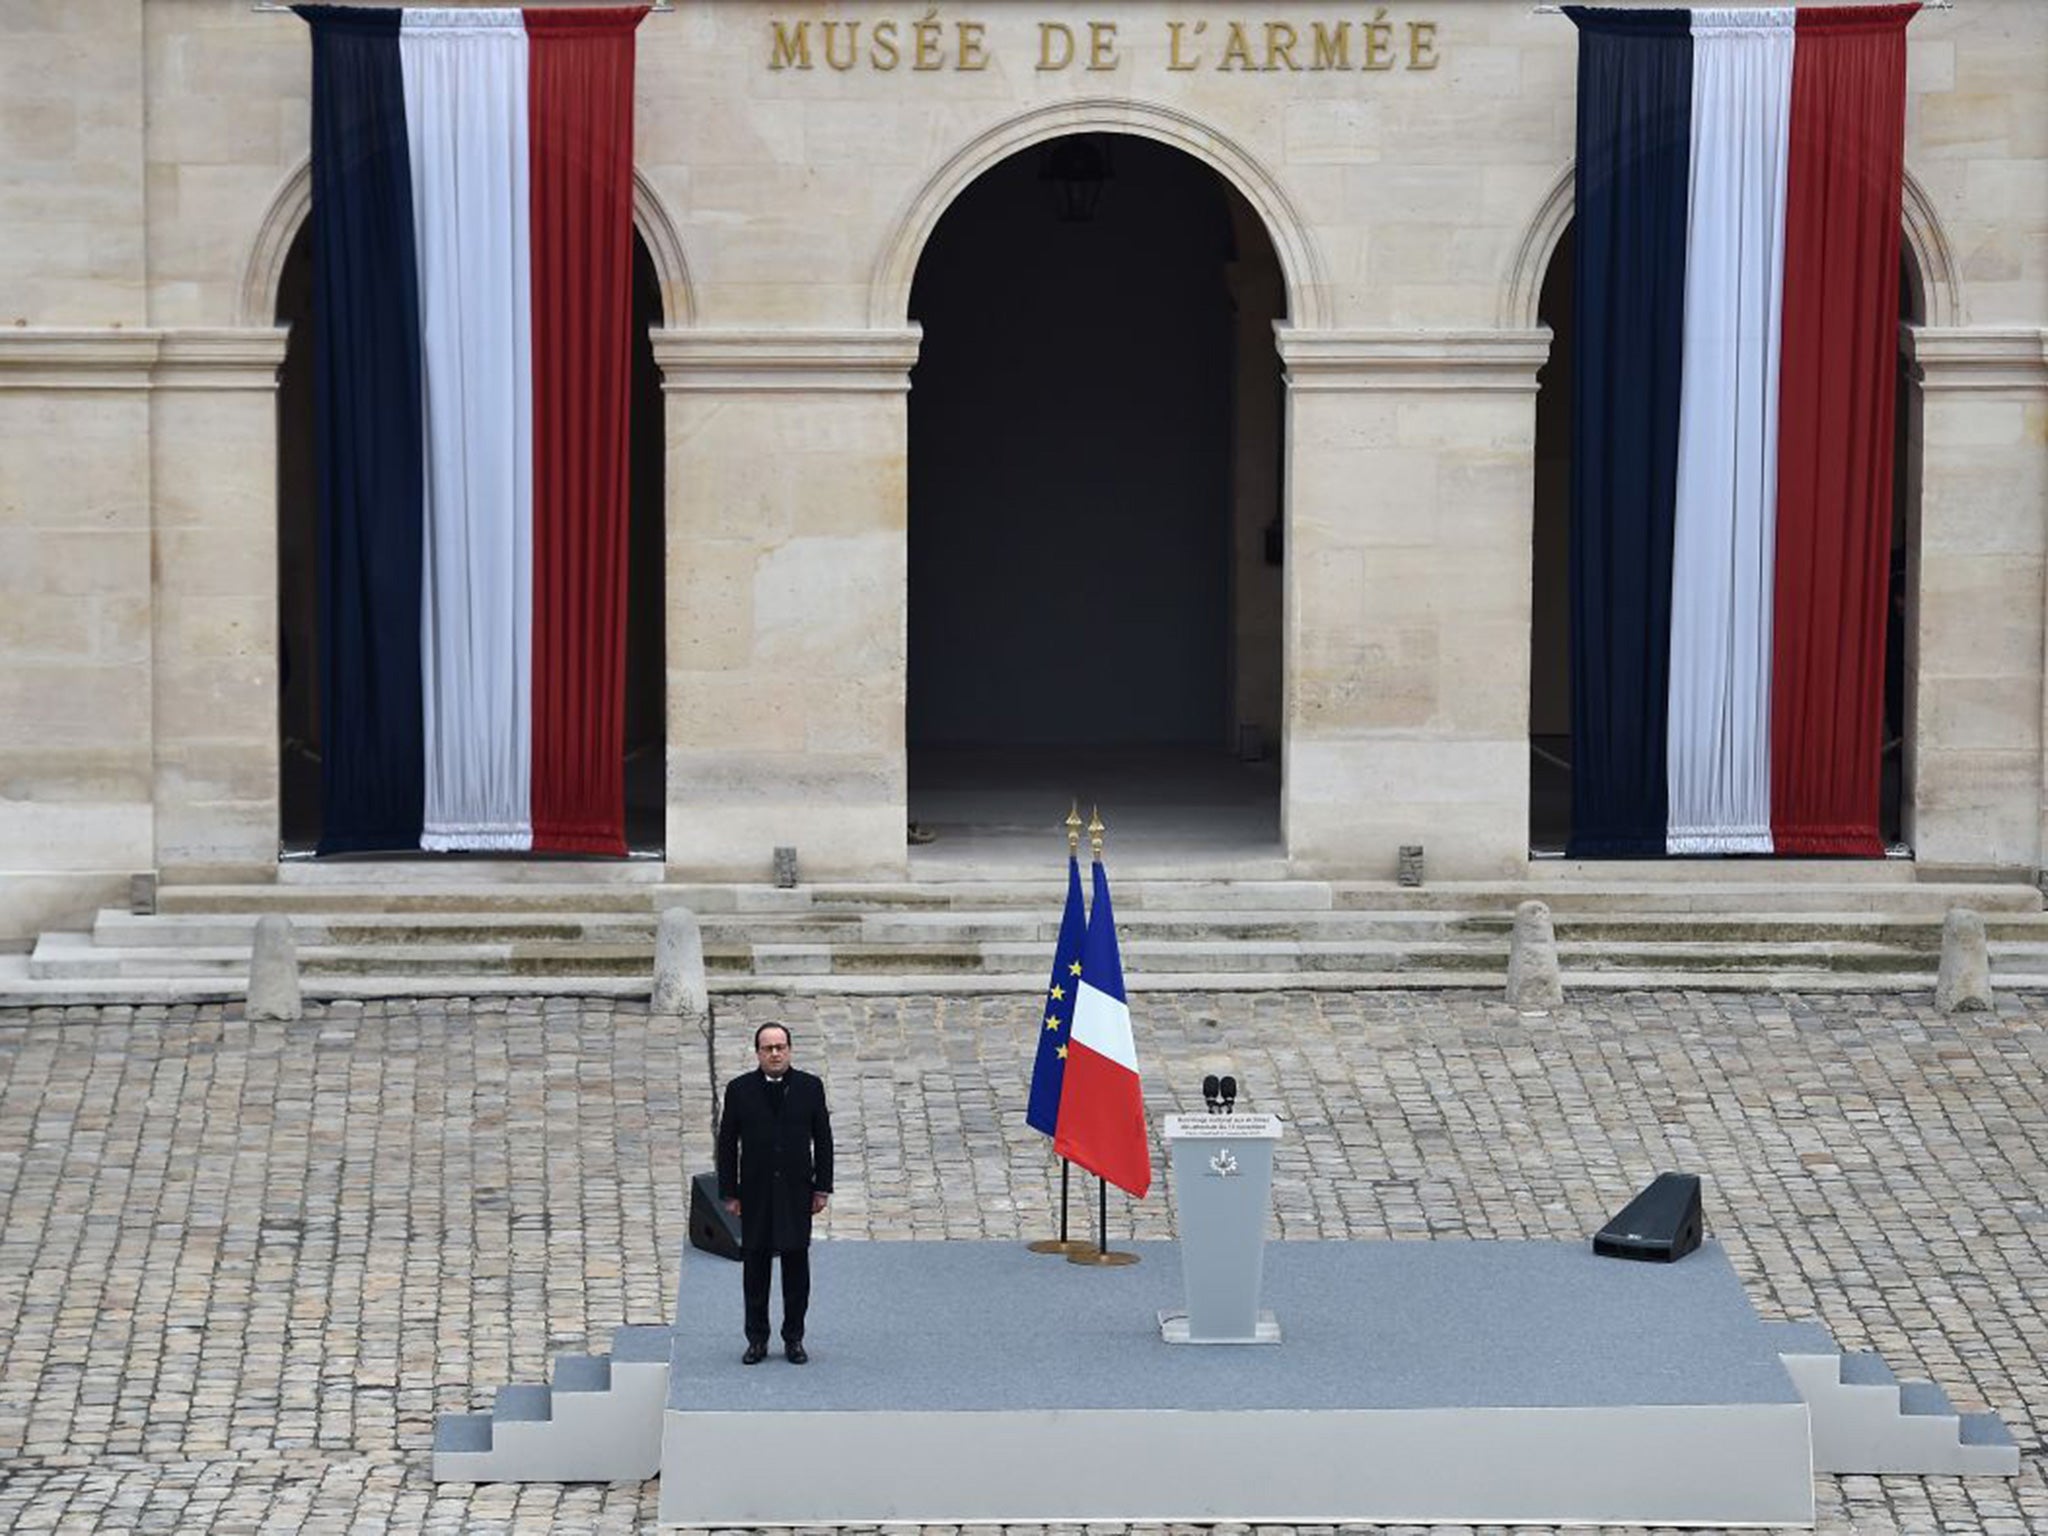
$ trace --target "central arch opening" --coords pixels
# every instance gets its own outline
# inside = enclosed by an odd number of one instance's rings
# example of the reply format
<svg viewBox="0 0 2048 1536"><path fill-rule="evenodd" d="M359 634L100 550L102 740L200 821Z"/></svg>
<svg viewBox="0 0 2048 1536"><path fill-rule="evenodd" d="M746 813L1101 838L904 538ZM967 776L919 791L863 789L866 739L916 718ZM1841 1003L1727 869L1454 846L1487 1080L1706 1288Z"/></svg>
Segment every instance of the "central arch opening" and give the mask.
<svg viewBox="0 0 2048 1536"><path fill-rule="evenodd" d="M1008 157L965 188L938 223L918 263L909 310L924 332L909 399L908 747L910 808L915 861L1041 861L1072 800L1101 806L1123 853L1203 862L1279 856L1283 386L1272 326L1286 314L1283 275L1263 223L1234 187L1194 156L1137 135L1066 134Z"/></svg>

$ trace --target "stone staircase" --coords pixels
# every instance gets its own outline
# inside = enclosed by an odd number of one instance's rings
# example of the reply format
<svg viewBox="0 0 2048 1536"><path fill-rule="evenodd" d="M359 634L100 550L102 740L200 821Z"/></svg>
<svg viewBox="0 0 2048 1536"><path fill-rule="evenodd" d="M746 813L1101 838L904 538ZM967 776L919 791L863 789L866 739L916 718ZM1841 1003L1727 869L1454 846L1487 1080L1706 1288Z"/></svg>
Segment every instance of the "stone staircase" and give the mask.
<svg viewBox="0 0 2048 1536"><path fill-rule="evenodd" d="M724 993L1034 992L1044 982L1065 888L1060 880L1000 877L798 886L662 883L660 866L600 866L597 878L563 879L561 865L285 866L276 884L165 886L150 915L103 909L87 931L45 933L28 956L0 956L0 1005L201 1000L241 995L257 918L279 912L292 918L306 994L315 998L532 993L632 996L647 993L660 912L683 905L699 915L711 988ZM1985 914L1998 986L2048 986L2048 915L2031 885L1914 882L1887 865L1843 872L1805 864L1769 883L1645 878L1623 882L1565 879L1400 887L1387 882L1131 878L1115 889L1127 984L1135 991L1502 987L1513 906L1533 895L1550 902L1568 988L1911 991L1933 986L1945 909L1966 904Z"/></svg>

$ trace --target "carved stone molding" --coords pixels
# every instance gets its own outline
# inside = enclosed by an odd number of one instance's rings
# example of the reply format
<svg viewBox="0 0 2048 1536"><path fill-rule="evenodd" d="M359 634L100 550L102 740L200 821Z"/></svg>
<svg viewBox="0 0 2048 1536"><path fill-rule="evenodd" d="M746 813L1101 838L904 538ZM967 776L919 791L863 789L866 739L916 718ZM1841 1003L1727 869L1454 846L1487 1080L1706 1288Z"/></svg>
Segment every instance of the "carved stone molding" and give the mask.
<svg viewBox="0 0 2048 1536"><path fill-rule="evenodd" d="M1276 339L1291 391L1408 392L1501 392L1533 394L1537 388L1537 373L1549 355L1551 337L1547 327L1527 330L1424 330L1318 331L1298 330L1283 322L1275 325Z"/></svg>
<svg viewBox="0 0 2048 1536"><path fill-rule="evenodd" d="M0 390L130 391L149 388L151 367L158 355L159 337L155 331L102 328L0 328Z"/></svg>
<svg viewBox="0 0 2048 1536"><path fill-rule="evenodd" d="M1906 349L1922 389L1928 392L1967 391L2041 392L2048 389L2048 329L2033 327L1951 329L1907 326L1902 328Z"/></svg>
<svg viewBox="0 0 2048 1536"><path fill-rule="evenodd" d="M155 388L184 390L271 391L277 387L277 374L285 356L288 331L282 328L257 329L204 329L163 331L152 381Z"/></svg>
<svg viewBox="0 0 2048 1536"><path fill-rule="evenodd" d="M15 328L0 331L0 390L138 391L151 389L272 390L285 353L286 332L280 329L133 330L106 328Z"/></svg>
<svg viewBox="0 0 2048 1536"><path fill-rule="evenodd" d="M650 333L654 360L663 373L664 389L671 392L750 393L903 393L909 389L909 370L917 359L922 328L916 327L849 331L801 330L661 330Z"/></svg>

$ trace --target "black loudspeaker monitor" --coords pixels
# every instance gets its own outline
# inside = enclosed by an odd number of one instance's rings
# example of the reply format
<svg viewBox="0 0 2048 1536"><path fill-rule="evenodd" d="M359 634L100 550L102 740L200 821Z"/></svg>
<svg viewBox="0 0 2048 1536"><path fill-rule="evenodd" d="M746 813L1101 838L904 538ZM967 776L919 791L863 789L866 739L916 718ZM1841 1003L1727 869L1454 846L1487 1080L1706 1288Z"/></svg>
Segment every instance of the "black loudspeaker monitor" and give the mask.
<svg viewBox="0 0 2048 1536"><path fill-rule="evenodd" d="M742 1258L740 1221L728 1213L718 1198L717 1177L715 1173L700 1173L692 1178L688 1232L691 1244L702 1251L734 1260Z"/></svg>
<svg viewBox="0 0 2048 1536"><path fill-rule="evenodd" d="M1608 1257L1667 1263L1676 1261L1698 1248L1702 1238L1701 1180L1692 1174L1666 1173L1658 1176L1602 1229L1593 1240L1594 1253Z"/></svg>

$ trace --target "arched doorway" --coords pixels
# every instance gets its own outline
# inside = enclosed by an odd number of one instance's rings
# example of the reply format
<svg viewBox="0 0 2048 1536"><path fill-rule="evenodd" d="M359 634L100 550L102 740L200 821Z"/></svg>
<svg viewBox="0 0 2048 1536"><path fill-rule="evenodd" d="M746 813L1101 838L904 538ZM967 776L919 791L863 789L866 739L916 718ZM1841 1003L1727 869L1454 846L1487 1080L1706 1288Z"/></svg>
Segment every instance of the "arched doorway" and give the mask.
<svg viewBox="0 0 2048 1536"><path fill-rule="evenodd" d="M1562 857L1572 832L1569 549L1574 343L1573 286L1574 228L1567 224L1544 271L1537 316L1553 335L1549 358L1539 375L1536 434L1530 699L1530 856ZM1884 722L1878 831L1889 852L1900 856L1911 850L1906 808L1910 804L1909 681L1912 676L1920 474L1920 392L1906 342L1906 329L1926 320L1924 289L1908 231L1900 246L1899 305L1901 336L1896 361L1892 514L1884 682Z"/></svg>
<svg viewBox="0 0 2048 1536"><path fill-rule="evenodd" d="M907 736L911 820L938 840L917 857L1040 860L1072 797L1102 805L1126 851L1277 854L1281 704L1281 495L1284 392L1272 327L1287 309L1281 268L1261 219L1221 176L1190 154L1136 134L1077 133L1030 146L983 172L949 204L918 259L909 308L924 333L909 400L909 558Z"/></svg>
<svg viewBox="0 0 2048 1536"><path fill-rule="evenodd" d="M324 736L319 703L319 633L312 326L313 260L310 219L300 226L279 274L274 319L290 333L278 383L278 506L280 846L284 858L311 857L322 830L320 755ZM636 229L634 247L633 375L631 412L624 773L626 838L632 857L661 857L665 833L665 650L662 588L665 451L661 383L648 332L663 325L662 289L650 251ZM444 856L423 854L379 854L375 858ZM469 853L460 857L526 857Z"/></svg>

